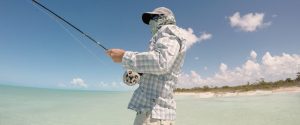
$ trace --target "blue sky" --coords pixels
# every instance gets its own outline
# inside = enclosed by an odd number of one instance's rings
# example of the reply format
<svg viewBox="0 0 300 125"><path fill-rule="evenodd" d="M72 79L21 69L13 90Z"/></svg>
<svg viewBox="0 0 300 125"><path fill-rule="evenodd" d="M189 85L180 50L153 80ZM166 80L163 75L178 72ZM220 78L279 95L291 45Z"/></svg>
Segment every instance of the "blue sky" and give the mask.
<svg viewBox="0 0 300 125"><path fill-rule="evenodd" d="M281 64L287 63L281 60L291 59L282 53L290 55L292 59L290 61L298 65L298 56L300 53L300 26L299 22L300 2L296 0L290 0L286 1L278 0L255 0L251 1L233 0L220 1L214 0L191 0L187 1L175 0L154 0L142 1L138 0L130 1L125 0L121 1L117 0L103 1L91 0L87 1L79 0L68 1L54 0L48 1L44 0L38 1L56 12L102 43L108 48L122 48L126 50L137 51L146 51L149 39L151 38L149 27L141 22L141 15L143 12L150 11L157 7L164 6L170 8L176 15L177 25L185 29L191 28L194 35L198 37L206 33L211 35L210 39L196 41L187 52L185 63L183 69L183 74L186 74L186 78L192 78L196 77L196 85L202 85L201 80L207 80L217 78L214 76L222 74L222 69L228 73L237 72L235 67L242 67L249 60L262 67L266 66L269 59L280 60ZM0 3L0 84L4 84L28 86L58 88L74 88L71 83L82 83L89 86L82 89L119 90L129 89L120 84L124 70L120 64L115 64L107 57L102 49L96 46L78 33L67 26L70 31L76 36L86 48L80 44L53 19L33 5L30 0L2 0ZM244 24L243 21L247 20L246 15L254 19L260 14L264 14L259 25L252 24L255 29L251 31L247 30L248 24ZM233 24L232 19L238 19L237 24ZM270 73L262 76L265 77L275 75ZM238 13L238 18L233 16ZM253 51L252 56L249 53ZM255 59L251 59L255 55ZM275 64L271 66L279 66ZM277 72L273 70L269 72ZM268 56L268 51L271 56Z"/></svg>

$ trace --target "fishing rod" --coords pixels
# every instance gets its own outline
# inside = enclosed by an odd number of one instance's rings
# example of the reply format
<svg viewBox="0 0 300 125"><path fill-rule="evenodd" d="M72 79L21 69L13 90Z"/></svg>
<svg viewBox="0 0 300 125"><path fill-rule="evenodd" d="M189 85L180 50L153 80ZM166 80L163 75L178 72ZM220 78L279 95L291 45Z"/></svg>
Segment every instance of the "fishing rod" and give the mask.
<svg viewBox="0 0 300 125"><path fill-rule="evenodd" d="M103 49L107 51L108 49L101 44L101 43L97 41L93 38L87 34L85 33L81 30L66 20L62 17L52 11L46 7L35 0L32 0L32 2L33 2L49 12L55 16L60 19L67 24L78 31L79 32L88 38L99 46L103 48Z"/></svg>
<svg viewBox="0 0 300 125"><path fill-rule="evenodd" d="M105 50L107 51L108 49L105 47L99 42L98 42L90 36L82 31L78 28L66 20L62 17L58 15L46 7L35 0L32 0L33 2L49 12L67 24L72 27L85 36L95 43L101 47ZM123 77L123 82L128 85L131 86L132 86L139 83L140 79L140 78L143 74L142 73L138 73L131 70L126 70L128 71L124 72Z"/></svg>

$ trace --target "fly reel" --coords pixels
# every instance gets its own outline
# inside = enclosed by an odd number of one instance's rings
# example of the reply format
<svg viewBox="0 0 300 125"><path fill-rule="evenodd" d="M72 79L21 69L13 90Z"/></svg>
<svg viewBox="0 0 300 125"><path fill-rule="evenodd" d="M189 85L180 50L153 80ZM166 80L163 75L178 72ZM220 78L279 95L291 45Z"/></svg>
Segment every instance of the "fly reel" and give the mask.
<svg viewBox="0 0 300 125"><path fill-rule="evenodd" d="M124 72L123 78L123 82L129 86L132 86L136 84L140 81L140 76L141 78L142 73L138 73L131 70L126 70L128 71Z"/></svg>

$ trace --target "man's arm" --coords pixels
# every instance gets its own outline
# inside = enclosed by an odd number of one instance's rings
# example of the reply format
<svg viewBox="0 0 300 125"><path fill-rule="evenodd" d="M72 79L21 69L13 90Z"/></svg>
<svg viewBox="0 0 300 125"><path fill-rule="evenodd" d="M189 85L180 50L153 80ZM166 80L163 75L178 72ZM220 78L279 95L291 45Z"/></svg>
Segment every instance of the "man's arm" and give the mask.
<svg viewBox="0 0 300 125"><path fill-rule="evenodd" d="M176 38L172 37L162 37L157 40L152 51L137 53L139 52L126 51L123 56L122 60L122 64L124 68L133 70L133 71L141 73L157 74L158 75L167 73L170 69L174 62L179 52L180 46Z"/></svg>

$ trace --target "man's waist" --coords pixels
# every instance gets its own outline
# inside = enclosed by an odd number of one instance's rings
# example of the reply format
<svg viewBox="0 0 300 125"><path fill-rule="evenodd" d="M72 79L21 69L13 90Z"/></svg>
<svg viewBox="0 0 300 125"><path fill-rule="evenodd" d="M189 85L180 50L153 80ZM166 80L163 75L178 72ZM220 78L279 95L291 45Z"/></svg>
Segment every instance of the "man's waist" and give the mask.
<svg viewBox="0 0 300 125"><path fill-rule="evenodd" d="M144 110L140 111L136 111L137 113L137 115L142 114L150 114L152 112L149 110Z"/></svg>

